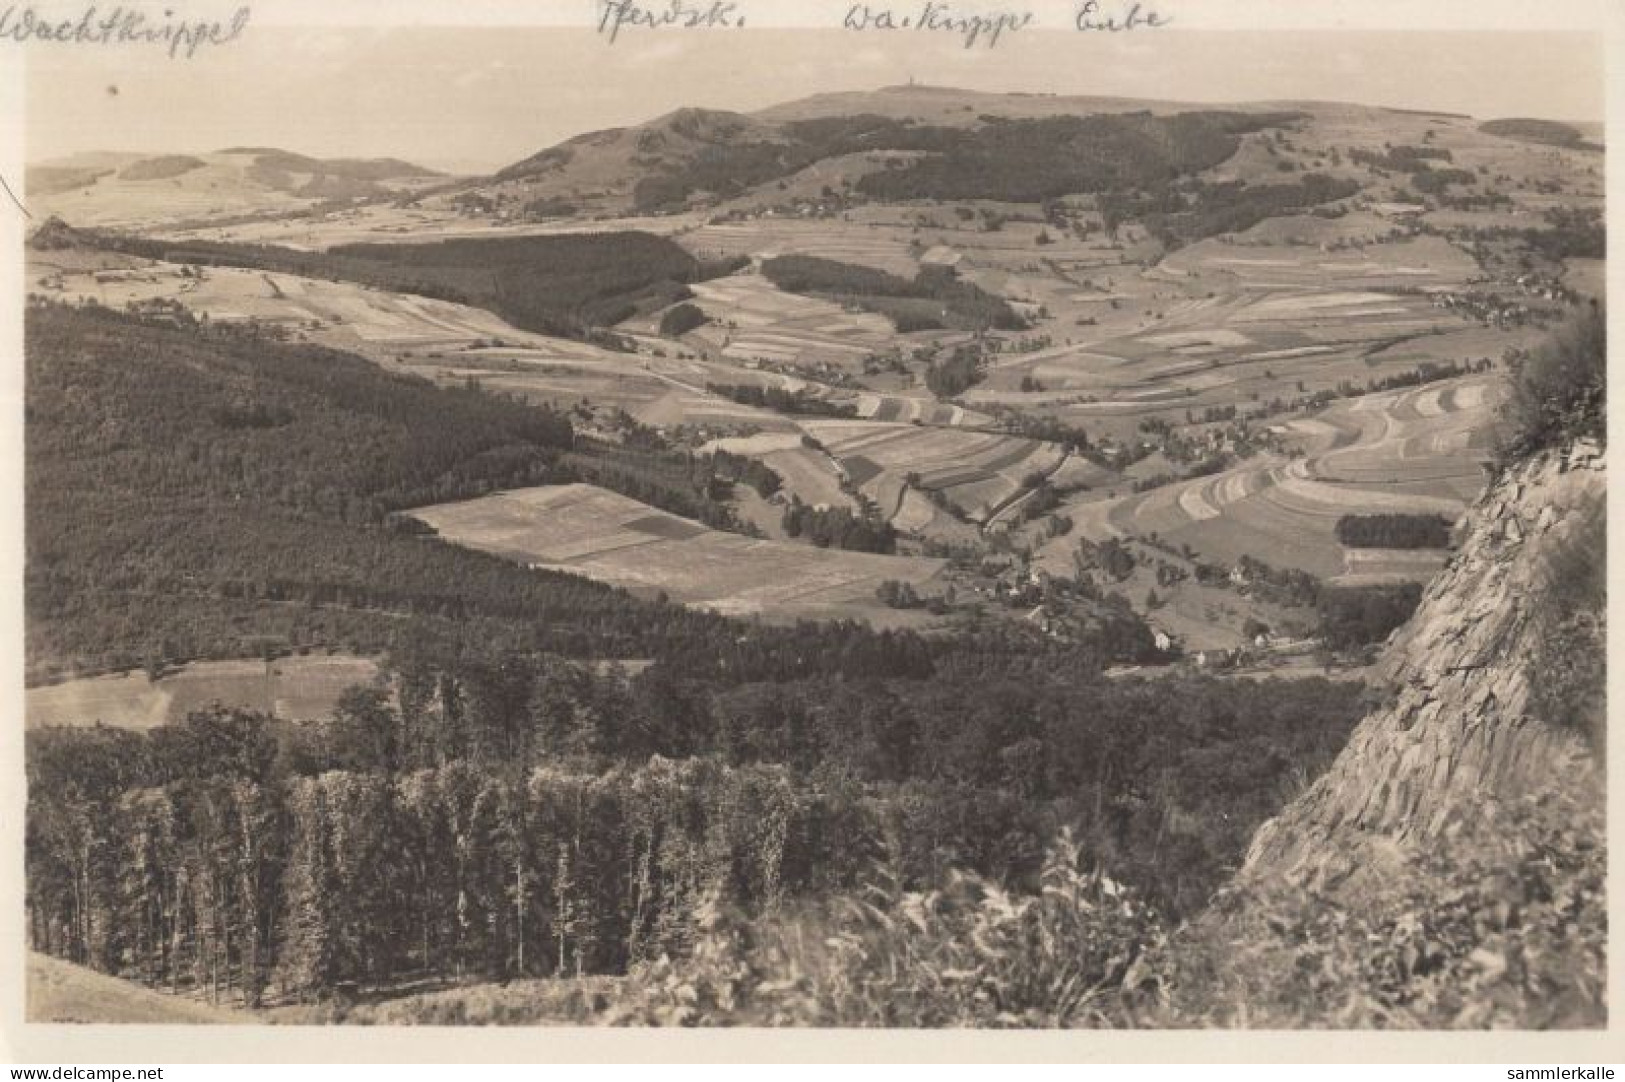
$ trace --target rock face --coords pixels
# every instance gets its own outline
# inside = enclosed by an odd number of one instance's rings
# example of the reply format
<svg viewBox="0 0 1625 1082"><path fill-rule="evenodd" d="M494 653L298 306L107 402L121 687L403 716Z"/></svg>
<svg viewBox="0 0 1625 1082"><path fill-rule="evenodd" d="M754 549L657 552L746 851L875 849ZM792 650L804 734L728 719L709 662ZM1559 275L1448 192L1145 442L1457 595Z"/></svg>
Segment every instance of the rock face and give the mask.
<svg viewBox="0 0 1625 1082"><path fill-rule="evenodd" d="M1427 845L1456 820L1491 802L1515 799L1541 786L1595 770L1587 743L1577 732L1553 728L1529 715L1530 658L1536 655L1549 554L1574 532L1606 493L1603 453L1595 444L1582 443L1534 457L1502 475L1468 512L1460 548L1426 590L1417 612L1388 642L1375 679L1383 701L1356 729L1348 745L1326 774L1255 834L1241 877L1256 882L1282 877L1346 896L1390 870L1407 847Z"/></svg>

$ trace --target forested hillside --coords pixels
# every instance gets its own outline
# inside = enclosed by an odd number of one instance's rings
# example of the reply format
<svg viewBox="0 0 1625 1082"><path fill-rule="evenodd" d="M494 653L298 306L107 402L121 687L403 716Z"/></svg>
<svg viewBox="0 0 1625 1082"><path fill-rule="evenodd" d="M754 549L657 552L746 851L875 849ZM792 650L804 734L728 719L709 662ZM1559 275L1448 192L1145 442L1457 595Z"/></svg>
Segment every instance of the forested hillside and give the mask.
<svg viewBox="0 0 1625 1082"><path fill-rule="evenodd" d="M567 421L554 413L471 389L449 389L389 374L356 356L267 340L224 328L176 327L100 310L40 305L27 318L27 565L28 663L35 676L207 657L237 657L314 646L376 652L409 635L453 642L513 642L585 657L637 658L687 653L700 672L733 664L735 672L920 671L932 651L920 640L847 626L756 630L674 605L642 602L580 578L538 571L420 537L390 511L519 485L589 478L672 504L701 498L672 481L671 470L627 453L606 456L577 446Z"/></svg>
<svg viewBox="0 0 1625 1082"><path fill-rule="evenodd" d="M1290 125L1298 115L1197 112L1162 118L1141 114L1012 120L993 118L972 131L943 131L932 140L910 139L908 148L935 152L906 167L869 175L860 182L859 189L878 198L991 199L1014 202L1037 202L1071 193L1131 190L1160 184L1170 178L1199 172L1225 161L1238 150L1240 134Z"/></svg>
<svg viewBox="0 0 1625 1082"><path fill-rule="evenodd" d="M94 243L111 250L183 264L231 266L347 281L485 308L524 330L576 338L620 321L643 309L656 309L688 296L683 284L724 272L733 266L703 264L670 240L640 232L553 236L461 239L421 243L341 245L327 251L306 251L270 245L152 239L113 233L82 234Z"/></svg>
<svg viewBox="0 0 1625 1082"><path fill-rule="evenodd" d="M855 188L868 197L885 200L982 198L1013 202L1032 202L1078 192L1129 191L1211 168L1235 155L1243 134L1287 127L1302 117L1299 113L1204 110L1155 117L1149 113L1021 118L982 115L969 124L949 126L865 113L811 117L775 125L736 114L686 109L637 128L594 133L549 149L497 173L497 184L543 178L556 187L581 170L583 184L603 154L625 155L636 179L631 193L639 211L670 211L698 198L728 199L831 159L872 152L910 155L915 159L860 178Z"/></svg>
<svg viewBox="0 0 1625 1082"><path fill-rule="evenodd" d="M886 315L901 332L946 326L981 331L990 329L1019 330L1027 326L1006 301L941 271L922 270L914 279L906 279L876 269L808 256L792 255L770 258L762 264L762 274L780 288L792 292L825 297Z"/></svg>

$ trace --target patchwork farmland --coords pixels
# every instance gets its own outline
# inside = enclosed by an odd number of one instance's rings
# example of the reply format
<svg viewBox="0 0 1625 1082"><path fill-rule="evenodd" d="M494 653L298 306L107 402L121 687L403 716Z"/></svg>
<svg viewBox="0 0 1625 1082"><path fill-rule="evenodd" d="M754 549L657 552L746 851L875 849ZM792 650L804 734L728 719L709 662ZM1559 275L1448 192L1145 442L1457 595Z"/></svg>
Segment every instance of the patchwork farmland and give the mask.
<svg viewBox="0 0 1625 1082"><path fill-rule="evenodd" d="M272 243L317 250L338 244L637 230L670 238L697 258L748 260L738 272L635 299L583 333L598 344L521 332L485 310L344 283L222 268L194 268L45 247L28 252L29 287L55 299L164 313L176 304L217 323L255 321L281 335L360 353L386 368L558 406L585 437L649 445L677 458L722 450L756 460L778 475L778 494L712 479L740 519L777 538L785 499L885 518L910 552L950 541L984 560L1006 558L1067 574L1079 539L1155 537L1223 565L1248 554L1345 584L1426 578L1440 554L1342 549L1331 532L1340 514L1413 509L1453 515L1476 493L1507 360L1538 342L1574 299L1555 285L1598 291L1603 263L1585 243L1583 216L1601 207L1600 157L1588 146L1537 146L1484 131L1470 118L1321 104L1292 104L1291 120L1242 134L1231 156L1181 177L1157 212L1114 198L1156 191L1083 187L1032 202L1019 175L891 184L940 151L882 147L825 156L774 178L714 176L710 167L745 147L800 145L774 125L795 118L847 123L839 94L744 117L687 111L546 150L526 167L464 182L399 181L399 197L289 208L293 193L261 191L265 177L221 172L247 150L186 168L174 200L136 199L132 178L104 175L43 205L81 223L114 222L153 236ZM764 260L789 254L965 284L1005 301L1028 325L899 333L889 318L835 300L781 291L757 269ZM904 88L857 96L865 115L982 131L997 117L1116 115L1131 103ZM1239 190L1289 192L1311 173L1324 199L1245 206L1230 199ZM1389 153L1397 147L1468 179L1431 189ZM699 307L707 321L679 335L661 334L662 316L679 302ZM694 181L684 198L640 200L635 186L644 179ZM1430 365L1474 373L1468 379L1369 393L1438 374ZM1555 256L1518 238L1539 231L1573 249ZM681 583L700 603L736 604L716 588ZM861 589L830 611L877 613ZM108 217L97 202L115 196L141 220ZM800 544L789 556L844 559ZM203 206L201 189L219 183L218 207ZM872 129L911 144L921 133ZM1198 107L1150 105L1152 115ZM1135 580L1136 607L1152 586ZM1036 146L1033 167L1054 167Z"/></svg>
<svg viewBox="0 0 1625 1082"><path fill-rule="evenodd" d="M1384 378L1414 371L1421 364L1494 359L1509 347L1531 340L1529 333L1486 332L1439 308L1428 295L1356 290L1295 290L1264 290L1228 298L1200 298L1169 306L1157 328L1126 337L1102 339L1088 345L1061 345L998 359L986 381L963 396L971 406L1022 408L1052 414L1105 435L1126 437L1146 418L1161 417L1180 424L1209 408L1268 402L1323 392L1344 394Z"/></svg>
<svg viewBox="0 0 1625 1082"><path fill-rule="evenodd" d="M651 424L679 423L788 428L778 416L707 393L703 384L728 377L701 360L658 355L651 350L629 353L519 330L486 310L441 300L329 280L227 267L208 267L198 273L179 264L114 256L88 261L71 253L30 252L26 268L32 291L72 303L93 303L116 309L176 303L195 316L224 324L256 323L292 338L359 353L384 366L452 384L470 381L537 402L566 408L581 403L621 409Z"/></svg>
<svg viewBox="0 0 1625 1082"><path fill-rule="evenodd" d="M1335 523L1343 515L1399 512L1458 516L1482 488L1492 418L1501 390L1489 377L1469 377L1406 390L1370 395L1339 403L1315 417L1291 419L1277 427L1299 456L1262 455L1217 475L1168 484L1144 493L1112 496L1092 493L1065 507L1080 535L1095 540L1153 536L1177 546L1188 545L1206 559L1230 566L1246 555L1276 566L1296 568L1344 585L1426 580L1440 567L1445 552L1344 549L1335 538ZM1041 551L1046 566L1060 568L1070 556L1070 543L1056 540Z"/></svg>
<svg viewBox="0 0 1625 1082"><path fill-rule="evenodd" d="M1062 464L1065 454L1057 444L992 433L859 421L812 421L803 425L841 464L851 482L889 518L902 511L905 487L939 493L972 520L985 521L1003 504L1018 494L1029 475L1048 473ZM916 509L907 521L916 522L919 513Z"/></svg>
<svg viewBox="0 0 1625 1082"><path fill-rule="evenodd" d="M532 566L566 571L646 595L664 594L683 603L736 615L758 615L773 619L866 616L879 622L907 621L911 616L883 608L874 596L877 586L890 579L921 587L941 574L943 560L835 551L720 532L594 486L575 484L527 489L415 510L412 514L447 541L499 555Z"/></svg>
<svg viewBox="0 0 1625 1082"><path fill-rule="evenodd" d="M738 274L693 285L694 303L714 321L691 333L690 337L714 350L718 356L743 364L770 363L800 365L822 362L848 369L858 368L865 357L890 348L895 331L884 317L866 312L849 312L833 302L783 292L759 274Z"/></svg>

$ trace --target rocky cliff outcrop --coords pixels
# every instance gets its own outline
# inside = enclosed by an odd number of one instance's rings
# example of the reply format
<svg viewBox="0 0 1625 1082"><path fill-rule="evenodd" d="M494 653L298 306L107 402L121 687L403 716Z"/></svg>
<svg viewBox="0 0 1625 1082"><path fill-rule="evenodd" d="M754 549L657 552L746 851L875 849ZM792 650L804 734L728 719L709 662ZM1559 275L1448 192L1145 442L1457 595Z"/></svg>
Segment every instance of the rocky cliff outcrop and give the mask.
<svg viewBox="0 0 1625 1082"><path fill-rule="evenodd" d="M1288 881L1349 897L1396 869L1406 853L1443 835L1453 822L1489 805L1517 799L1557 779L1584 779L1597 771L1585 736L1576 727L1550 724L1532 713L1532 682L1543 678L1533 665L1564 601L1551 592L1551 562L1600 511L1606 488L1603 453L1595 444L1580 443L1558 451L1547 451L1507 471L1492 484L1464 519L1459 549L1428 588L1414 617L1389 640L1374 682L1383 701L1356 729L1348 745L1327 773L1256 833L1239 880L1257 883Z"/></svg>

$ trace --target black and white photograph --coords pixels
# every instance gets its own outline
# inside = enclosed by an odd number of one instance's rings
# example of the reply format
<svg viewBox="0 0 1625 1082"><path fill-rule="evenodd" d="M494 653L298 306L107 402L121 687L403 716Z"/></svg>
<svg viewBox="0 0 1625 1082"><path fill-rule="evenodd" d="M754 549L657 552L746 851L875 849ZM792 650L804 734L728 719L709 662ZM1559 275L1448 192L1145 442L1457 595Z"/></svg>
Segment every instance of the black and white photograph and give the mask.
<svg viewBox="0 0 1625 1082"><path fill-rule="evenodd" d="M1349 4L1304 3L1296 26L1252 25L1200 2L891 3L589 3L380 5L40 2L0 7L0 63L22 87L0 213L21 244L5 410L16 415L17 730L7 764L18 889L6 899L27 1023L267 1027L390 1027L590 1030L720 1030L1607 1031L1607 5L1553 4L1520 30L1473 21L1338 25Z"/></svg>

